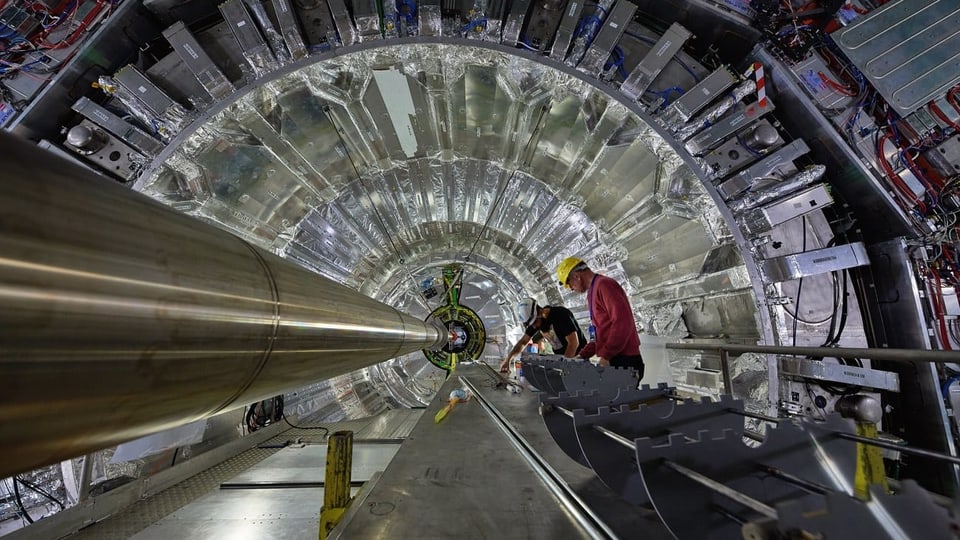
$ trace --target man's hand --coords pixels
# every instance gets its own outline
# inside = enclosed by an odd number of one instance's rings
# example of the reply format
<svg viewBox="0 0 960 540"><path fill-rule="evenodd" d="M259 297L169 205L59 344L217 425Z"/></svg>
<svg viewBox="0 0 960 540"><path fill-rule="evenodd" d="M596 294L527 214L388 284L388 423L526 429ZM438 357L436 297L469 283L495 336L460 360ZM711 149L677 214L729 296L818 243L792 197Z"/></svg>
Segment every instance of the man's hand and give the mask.
<svg viewBox="0 0 960 540"><path fill-rule="evenodd" d="M610 366L610 363L608 359L602 357L598 357L598 365L602 367L606 367Z"/></svg>
<svg viewBox="0 0 960 540"><path fill-rule="evenodd" d="M509 359L504 359L500 365L499 370L500 373L508 373L509 371Z"/></svg>

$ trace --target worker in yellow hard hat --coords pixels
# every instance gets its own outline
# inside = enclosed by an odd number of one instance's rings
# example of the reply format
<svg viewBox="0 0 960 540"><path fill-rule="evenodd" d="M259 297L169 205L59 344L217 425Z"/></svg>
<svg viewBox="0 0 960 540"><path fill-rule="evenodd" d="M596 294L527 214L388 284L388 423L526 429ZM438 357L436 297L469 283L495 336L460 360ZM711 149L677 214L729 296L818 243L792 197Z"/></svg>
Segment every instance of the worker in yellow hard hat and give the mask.
<svg viewBox="0 0 960 540"><path fill-rule="evenodd" d="M572 272L578 267L587 267L583 260L577 257L568 257L559 263L556 271L560 286L569 288L567 282Z"/></svg>
<svg viewBox="0 0 960 540"><path fill-rule="evenodd" d="M560 262L557 268L557 277L560 285L579 293L586 293L591 322L589 329L589 342L579 353L581 357L586 358L596 355L601 366L632 367L638 370L641 379L643 375L644 366L640 350L640 342L633 311L626 293L617 281L609 277L594 273L584 261L577 257L567 257Z"/></svg>

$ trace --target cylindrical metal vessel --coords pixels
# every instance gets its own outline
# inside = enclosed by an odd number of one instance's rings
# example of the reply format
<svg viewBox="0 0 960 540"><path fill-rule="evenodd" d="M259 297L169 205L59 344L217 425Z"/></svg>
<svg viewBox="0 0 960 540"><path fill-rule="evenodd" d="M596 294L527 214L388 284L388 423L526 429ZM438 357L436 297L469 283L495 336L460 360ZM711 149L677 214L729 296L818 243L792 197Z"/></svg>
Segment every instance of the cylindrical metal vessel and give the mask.
<svg viewBox="0 0 960 540"><path fill-rule="evenodd" d="M0 134L4 157L0 177L0 378L0 478L215 414L316 381L352 371L406 353L445 345L446 332L294 265L221 230L190 218L7 134Z"/></svg>

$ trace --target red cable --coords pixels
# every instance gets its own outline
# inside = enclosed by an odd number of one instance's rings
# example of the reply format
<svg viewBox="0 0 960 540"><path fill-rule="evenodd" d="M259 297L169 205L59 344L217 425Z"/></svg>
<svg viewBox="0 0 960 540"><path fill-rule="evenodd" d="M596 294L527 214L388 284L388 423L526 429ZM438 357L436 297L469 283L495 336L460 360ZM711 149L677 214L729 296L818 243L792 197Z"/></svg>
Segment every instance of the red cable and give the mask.
<svg viewBox="0 0 960 540"><path fill-rule="evenodd" d="M934 101L930 101L928 105L929 110L938 118L945 123L956 130L960 132L960 125L950 119L939 107ZM950 95L948 92L948 100ZM960 112L960 109L957 110Z"/></svg>
<svg viewBox="0 0 960 540"><path fill-rule="evenodd" d="M55 50L72 45L86 29L87 27L99 14L108 0L96 0L96 4L91 9L73 32L67 37L57 43L53 44L46 42L45 38L48 32L45 32L36 43L38 46L46 48L50 50ZM79 4L75 9L79 9Z"/></svg>
<svg viewBox="0 0 960 540"><path fill-rule="evenodd" d="M827 86L840 93L847 96L855 96L858 94L852 90L848 87L839 84L831 79L827 76L821 71L817 73Z"/></svg>
<svg viewBox="0 0 960 540"><path fill-rule="evenodd" d="M879 138L876 149L877 155L877 160L890 180L901 194L901 198L905 197L914 202L921 211L922 215L926 215L926 205L922 202L893 170L883 153L884 142L890 139L889 134L884 134Z"/></svg>
<svg viewBox="0 0 960 540"><path fill-rule="evenodd" d="M826 84L841 94L849 96L855 96L859 94L859 89L856 81L851 77L843 63L826 47L819 47L818 51L826 63L828 68L842 80L844 84L835 82L822 71L818 71L818 74Z"/></svg>
<svg viewBox="0 0 960 540"><path fill-rule="evenodd" d="M916 171L916 173L923 173L923 175L918 175L918 180L927 185L926 186L928 190L940 192L937 188L943 188L943 182L936 178L927 178L926 172L921 169L916 163L910 153L910 148L901 152L908 162L909 168L912 171Z"/></svg>
<svg viewBox="0 0 960 540"><path fill-rule="evenodd" d="M946 96L947 101L953 106L956 111L960 114L960 104L955 96L960 92L960 85L957 85L948 92Z"/></svg>
<svg viewBox="0 0 960 540"><path fill-rule="evenodd" d="M941 342L944 350L952 350L949 333L946 326L945 316L944 312L945 308L942 292L941 282L939 273L931 268L929 272L934 279L936 290L931 292L931 298L941 334Z"/></svg>
<svg viewBox="0 0 960 540"><path fill-rule="evenodd" d="M869 13L869 10L854 5L849 1L847 1L844 7L850 8L851 9L855 12L861 15Z"/></svg>
<svg viewBox="0 0 960 540"><path fill-rule="evenodd" d="M957 282L957 278L956 273L954 270L956 268L956 264L953 257L947 249L943 249L942 252L943 256L950 262L950 266L949 270L950 274L954 276L953 279L954 282Z"/></svg>

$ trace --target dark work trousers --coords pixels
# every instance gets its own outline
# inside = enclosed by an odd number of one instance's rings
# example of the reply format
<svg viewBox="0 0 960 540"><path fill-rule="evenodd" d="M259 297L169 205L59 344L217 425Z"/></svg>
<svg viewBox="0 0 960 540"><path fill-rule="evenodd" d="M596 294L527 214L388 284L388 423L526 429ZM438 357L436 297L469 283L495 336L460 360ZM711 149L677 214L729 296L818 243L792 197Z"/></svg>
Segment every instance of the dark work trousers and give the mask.
<svg viewBox="0 0 960 540"><path fill-rule="evenodd" d="M644 372L644 365L642 356L638 354L639 355L622 355L613 357L610 361L610 365L614 367L630 367L636 369L638 373L638 380L642 380Z"/></svg>

